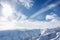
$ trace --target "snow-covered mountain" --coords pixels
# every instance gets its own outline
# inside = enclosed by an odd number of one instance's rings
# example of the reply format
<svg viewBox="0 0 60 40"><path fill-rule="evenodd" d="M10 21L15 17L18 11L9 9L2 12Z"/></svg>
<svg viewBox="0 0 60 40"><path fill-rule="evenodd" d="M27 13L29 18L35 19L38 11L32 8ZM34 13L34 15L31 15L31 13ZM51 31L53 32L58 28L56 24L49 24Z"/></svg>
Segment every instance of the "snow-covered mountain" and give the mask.
<svg viewBox="0 0 60 40"><path fill-rule="evenodd" d="M4 31L0 31L0 40L60 40L60 28L55 28L53 29L47 29L46 31L42 29L38 29L28 30L23 30L25 29L20 30L16 29L17 30L10 30ZM45 31L43 34L42 31Z"/></svg>

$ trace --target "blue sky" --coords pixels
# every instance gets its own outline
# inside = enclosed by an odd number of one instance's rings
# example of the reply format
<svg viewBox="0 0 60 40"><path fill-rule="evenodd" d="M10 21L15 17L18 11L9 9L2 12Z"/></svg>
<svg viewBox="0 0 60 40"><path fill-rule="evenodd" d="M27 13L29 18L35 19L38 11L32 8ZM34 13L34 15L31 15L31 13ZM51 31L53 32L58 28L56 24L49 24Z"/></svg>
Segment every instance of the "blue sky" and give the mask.
<svg viewBox="0 0 60 40"><path fill-rule="evenodd" d="M2 9L0 10L0 15L2 14L2 16L0 16L1 18L0 18L0 24L2 24L0 25L2 27L1 30L8 30L8 29L40 29L41 28L41 29L45 29L45 28L56 28L56 27L60 27L60 0L0 0L0 9L2 7ZM8 26L10 26L8 27ZM2 10L2 11L1 11ZM5 21L5 22L4 21ZM1 25L2 25L2 26ZM17 27L17 28L16 28Z"/></svg>
<svg viewBox="0 0 60 40"><path fill-rule="evenodd" d="M17 3L16 0L15 1L13 0L14 1L8 0L7 0L9 3L14 5L16 11L18 12L22 12L23 15L24 13L25 17L26 15L28 19L32 16L37 12L42 9L46 9L47 7L48 6L52 4L58 4L56 3L60 2L60 0L31 0L27 1L27 0L24 1L24 0L21 2L21 0L17 0ZM45 12L40 13L33 18L34 20L38 19L36 20L45 20L45 16L51 13L52 12L53 12L59 16L60 18L60 11L59 13L60 9L60 3L55 7L50 9L45 11ZM31 7L31 5L32 5L32 6ZM18 14L18 13L17 12L17 14ZM37 18L38 17L40 18Z"/></svg>
<svg viewBox="0 0 60 40"><path fill-rule="evenodd" d="M32 15L34 14L41 9L45 8L49 5L51 4L55 4L56 3L57 4L60 0L32 0L33 2L32 1L33 6L32 7L28 9L22 5L17 3L16 7L17 5L17 10L22 12L24 15L28 16L28 18ZM33 19L41 20L45 20L45 17L46 15L51 13L52 12L53 12L59 16L60 18L60 11L59 13L60 9L60 4L58 5L54 8L52 8L46 11L41 14L39 14L39 18L41 19L37 19L36 17ZM37 17L38 17L38 16L37 15ZM40 18L40 16L41 16L41 17Z"/></svg>

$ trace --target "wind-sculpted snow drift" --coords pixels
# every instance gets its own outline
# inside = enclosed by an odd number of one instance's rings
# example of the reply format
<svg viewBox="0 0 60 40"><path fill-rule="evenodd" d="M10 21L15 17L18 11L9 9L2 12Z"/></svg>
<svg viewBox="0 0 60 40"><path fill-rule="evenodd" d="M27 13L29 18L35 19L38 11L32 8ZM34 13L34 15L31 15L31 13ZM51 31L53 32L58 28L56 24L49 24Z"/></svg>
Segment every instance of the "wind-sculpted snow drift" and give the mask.
<svg viewBox="0 0 60 40"><path fill-rule="evenodd" d="M55 28L53 29L49 29L45 30L39 29L27 30L10 30L4 31L0 31L0 40L60 40L60 28ZM44 31L44 33L41 32Z"/></svg>

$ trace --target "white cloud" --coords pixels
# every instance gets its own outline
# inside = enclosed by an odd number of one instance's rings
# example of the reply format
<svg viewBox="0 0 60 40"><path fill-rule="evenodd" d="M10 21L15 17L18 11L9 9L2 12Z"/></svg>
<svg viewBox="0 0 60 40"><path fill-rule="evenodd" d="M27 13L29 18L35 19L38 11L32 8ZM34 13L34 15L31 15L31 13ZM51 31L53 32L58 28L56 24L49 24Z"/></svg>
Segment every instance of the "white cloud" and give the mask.
<svg viewBox="0 0 60 40"><path fill-rule="evenodd" d="M55 16L54 16L54 18L52 18L53 20L50 21L48 22L46 21L44 23L43 21L35 21L33 22L34 21L26 20L26 19L25 20L16 21L16 20L11 22L0 22L0 27L1 29L0 30L15 30L15 29L26 29L26 30L31 30L31 29L46 29L47 28L51 29L52 28L60 27L60 20L58 18L55 18ZM51 18L49 17L49 18ZM53 15L53 14L52 14ZM56 15L56 14L55 15ZM51 16L51 15L50 15ZM24 18L23 19L24 19Z"/></svg>
<svg viewBox="0 0 60 40"><path fill-rule="evenodd" d="M21 5L22 5L28 9L32 7L33 5L33 0L10 0L10 2L9 3L13 5L15 5L15 3L17 3ZM8 2L8 0L2 0L0 1ZM18 1L19 1L19 2L18 3Z"/></svg>
<svg viewBox="0 0 60 40"><path fill-rule="evenodd" d="M16 21L16 20L19 20L19 18L20 18L20 20L25 20L28 17L24 15L22 12L18 12L16 11L15 6L13 6L13 5L7 2L5 2L3 1L1 2L1 5L2 5L2 14L4 16L0 17L1 18L0 21L9 21L9 20ZM15 14L15 15L14 15ZM21 18L20 17L21 17Z"/></svg>
<svg viewBox="0 0 60 40"><path fill-rule="evenodd" d="M15 12L15 14L14 14L9 17L12 22L15 21L17 21L26 20L27 16L26 17L23 13L19 12Z"/></svg>
<svg viewBox="0 0 60 40"><path fill-rule="evenodd" d="M11 16L13 21L11 22L7 21L9 22L6 22L2 21L4 22L0 21L0 27L1 29L0 30L9 30L22 29L29 29L27 30L32 29L42 29L51 28L60 27L60 20L58 19L59 17L55 15L57 14L46 15L46 20L50 19L52 19L52 20L48 22L46 21L45 22L41 21L33 21L35 22L25 19L28 17L26 16L20 12L16 12L16 11L15 9L15 13L19 13L15 15L17 15L18 16L12 15L14 16ZM21 16L21 17L20 21L17 21L17 20L20 16ZM16 16L17 18L15 21L14 19ZM44 10L41 11L44 12L46 10L42 11ZM3 17L3 19L4 19L4 18Z"/></svg>
<svg viewBox="0 0 60 40"><path fill-rule="evenodd" d="M33 21L35 22L27 20L21 21L16 23L16 26L21 27L24 29L44 29L49 28L50 29L51 28L60 27L60 21L55 15L57 14L51 14L53 15L48 15L50 16L49 19L54 19L48 22L46 20L45 22L41 21Z"/></svg>
<svg viewBox="0 0 60 40"><path fill-rule="evenodd" d="M25 7L28 9L32 7L33 5L33 0L18 0L20 1L23 6L24 4L24 8Z"/></svg>
<svg viewBox="0 0 60 40"><path fill-rule="evenodd" d="M56 4L52 4L48 5L48 6L41 9L32 15L30 18L33 18L44 12L45 12L57 6Z"/></svg>
<svg viewBox="0 0 60 40"><path fill-rule="evenodd" d="M46 15L46 20L52 20L57 19L57 15L56 14L52 12L50 15Z"/></svg>

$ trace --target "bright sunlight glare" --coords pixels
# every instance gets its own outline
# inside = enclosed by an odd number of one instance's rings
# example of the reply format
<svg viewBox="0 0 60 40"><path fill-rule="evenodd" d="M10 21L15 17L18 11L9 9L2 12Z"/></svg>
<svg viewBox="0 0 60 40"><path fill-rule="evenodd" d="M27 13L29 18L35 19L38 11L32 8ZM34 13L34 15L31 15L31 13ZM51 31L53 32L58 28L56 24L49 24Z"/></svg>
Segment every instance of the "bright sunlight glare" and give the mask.
<svg viewBox="0 0 60 40"><path fill-rule="evenodd" d="M12 15L13 11L13 8L11 7L12 6L7 3L2 3L3 9L2 7L2 12L3 16L7 17L11 15Z"/></svg>

